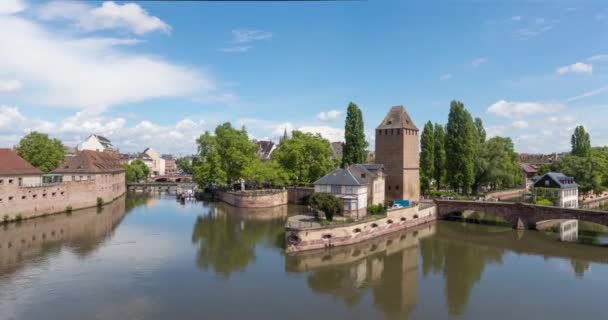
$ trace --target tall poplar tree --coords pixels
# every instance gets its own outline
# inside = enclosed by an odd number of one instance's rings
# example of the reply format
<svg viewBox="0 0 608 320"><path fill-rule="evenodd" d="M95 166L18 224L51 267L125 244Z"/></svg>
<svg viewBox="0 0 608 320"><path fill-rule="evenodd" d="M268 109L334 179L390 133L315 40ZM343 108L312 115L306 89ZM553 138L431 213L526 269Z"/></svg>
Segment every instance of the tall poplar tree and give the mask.
<svg viewBox="0 0 608 320"><path fill-rule="evenodd" d="M421 137L420 167L421 175L421 185L422 193L426 193L429 191L430 187L434 174L434 130L432 122L428 121L425 125Z"/></svg>
<svg viewBox="0 0 608 320"><path fill-rule="evenodd" d="M450 107L450 111L447 125L445 145L446 151L446 158L450 159L446 164L448 182L453 189L465 193L470 193L473 184L475 179L475 156L476 140L478 139L475 125L471 116L462 103L458 101L452 101Z"/></svg>
<svg viewBox="0 0 608 320"><path fill-rule="evenodd" d="M446 164L445 141L445 131L443 125L435 124L434 131L434 171L433 176L435 180L437 189L439 190L445 181L446 177Z"/></svg>
<svg viewBox="0 0 608 320"><path fill-rule="evenodd" d="M571 138L572 150L572 154L578 156L585 157L589 155L591 151L591 147L590 136L586 131L583 126L577 126Z"/></svg>
<svg viewBox="0 0 608 320"><path fill-rule="evenodd" d="M366 160L366 149L368 144L365 138L363 118L361 110L359 109L357 105L351 102L348 107L345 123L345 142L343 150L342 165L343 166L356 163L364 163Z"/></svg>

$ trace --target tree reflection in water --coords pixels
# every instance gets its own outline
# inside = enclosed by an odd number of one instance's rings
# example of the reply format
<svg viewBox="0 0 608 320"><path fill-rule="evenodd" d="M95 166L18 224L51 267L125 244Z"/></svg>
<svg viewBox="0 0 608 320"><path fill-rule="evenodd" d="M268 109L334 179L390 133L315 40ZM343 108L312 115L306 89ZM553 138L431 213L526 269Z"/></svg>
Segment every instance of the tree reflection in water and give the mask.
<svg viewBox="0 0 608 320"><path fill-rule="evenodd" d="M249 264L256 260L256 245L262 244L270 247L274 247L282 253L283 247L276 248L278 237L282 237L284 230L284 218L289 210L287 206L259 209L245 209L235 208L222 203L216 203L209 213L205 215L198 216L192 232L192 243L198 244L197 263L200 268L206 271L210 268L217 274L228 279L234 271L244 271Z"/></svg>

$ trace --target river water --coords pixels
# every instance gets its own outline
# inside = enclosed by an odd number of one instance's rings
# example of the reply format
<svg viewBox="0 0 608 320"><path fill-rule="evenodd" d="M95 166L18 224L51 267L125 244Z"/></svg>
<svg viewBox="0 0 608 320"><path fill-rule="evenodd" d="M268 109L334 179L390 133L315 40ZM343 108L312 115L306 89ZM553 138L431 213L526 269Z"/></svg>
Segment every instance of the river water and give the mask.
<svg viewBox="0 0 608 320"><path fill-rule="evenodd" d="M301 207L285 207L251 212L216 203L187 202L183 205L170 196L131 197L113 202L100 211L94 209L77 211L0 226L0 319L383 319L608 319L605 295L608 291L608 248L557 241L543 233L453 222L439 222L353 246L287 256L283 250L283 225L287 215L297 213Z"/></svg>

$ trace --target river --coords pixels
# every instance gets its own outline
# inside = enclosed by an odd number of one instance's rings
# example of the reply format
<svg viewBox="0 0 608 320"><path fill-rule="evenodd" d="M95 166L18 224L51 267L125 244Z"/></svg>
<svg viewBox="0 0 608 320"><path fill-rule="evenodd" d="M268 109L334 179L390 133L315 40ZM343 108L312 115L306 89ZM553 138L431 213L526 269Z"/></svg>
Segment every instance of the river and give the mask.
<svg viewBox="0 0 608 320"><path fill-rule="evenodd" d="M140 196L119 199L100 210L87 209L0 226L0 319L342 319L608 319L604 296L608 291L608 248L574 243L564 243L539 232L453 222L438 222L357 245L324 251L285 255L283 248L283 225L286 217L303 209L293 206L254 211L239 210L220 203L178 202L171 196Z"/></svg>

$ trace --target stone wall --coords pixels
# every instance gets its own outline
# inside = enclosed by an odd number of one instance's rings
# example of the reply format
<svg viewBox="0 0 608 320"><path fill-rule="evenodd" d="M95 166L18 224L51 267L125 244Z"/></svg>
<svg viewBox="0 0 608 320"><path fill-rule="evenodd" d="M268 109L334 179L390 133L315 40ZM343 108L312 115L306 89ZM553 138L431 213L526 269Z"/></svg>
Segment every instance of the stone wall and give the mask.
<svg viewBox="0 0 608 320"><path fill-rule="evenodd" d="M363 221L346 224L312 228L299 229L286 226L286 252L293 252L331 247L348 245L368 240L397 231L427 223L436 220L436 211L434 206L423 209L416 207L403 208L389 211L386 216L382 216L376 219L367 219Z"/></svg>
<svg viewBox="0 0 608 320"><path fill-rule="evenodd" d="M306 198L314 194L314 188L310 187L291 187L289 188L288 189L288 200L289 204L305 205L307 203L304 203Z"/></svg>
<svg viewBox="0 0 608 320"><path fill-rule="evenodd" d="M219 191L217 195L218 199L235 207L248 208L258 208L280 206L288 203L288 192L283 190L254 190L252 191Z"/></svg>
<svg viewBox="0 0 608 320"><path fill-rule="evenodd" d="M0 219L4 219L5 215L10 220L15 220L19 216L24 219L36 217L55 213L64 212L70 206L73 210L97 206L97 197L103 198L104 203L110 202L124 194L126 190L124 173L95 174L93 180L72 181L55 184L51 184L32 186L0 185Z"/></svg>
<svg viewBox="0 0 608 320"><path fill-rule="evenodd" d="M532 229L536 228L536 224L541 221L557 219L573 219L597 223L608 226L608 212L591 210L545 206L521 203L495 202L462 201L442 200L435 200L438 216L443 216L467 210L486 212L500 217L511 223L512 227L519 227L521 221L524 227Z"/></svg>

